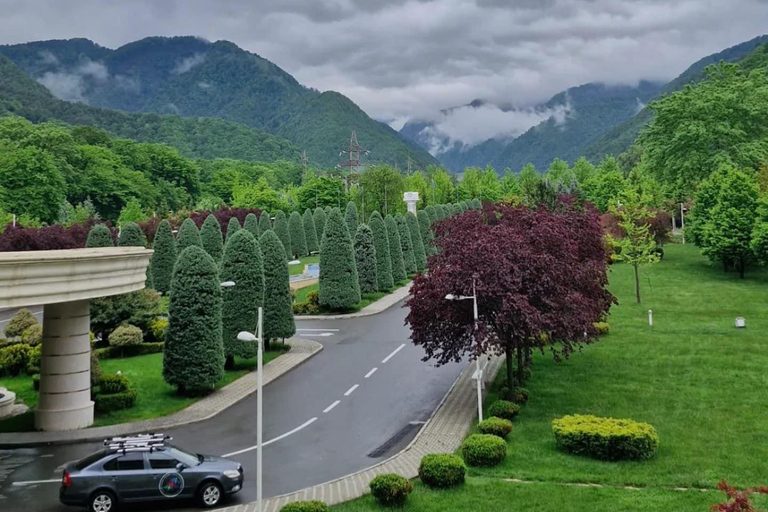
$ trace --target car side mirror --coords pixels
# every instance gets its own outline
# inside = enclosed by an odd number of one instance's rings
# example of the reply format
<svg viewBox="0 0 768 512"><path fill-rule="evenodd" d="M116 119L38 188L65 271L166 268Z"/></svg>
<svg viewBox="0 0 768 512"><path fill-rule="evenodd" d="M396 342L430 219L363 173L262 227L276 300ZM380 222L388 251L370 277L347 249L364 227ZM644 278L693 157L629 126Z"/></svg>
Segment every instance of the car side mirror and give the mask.
<svg viewBox="0 0 768 512"><path fill-rule="evenodd" d="M183 471L187 466L184 464L180 462L176 465L176 471L179 472Z"/></svg>

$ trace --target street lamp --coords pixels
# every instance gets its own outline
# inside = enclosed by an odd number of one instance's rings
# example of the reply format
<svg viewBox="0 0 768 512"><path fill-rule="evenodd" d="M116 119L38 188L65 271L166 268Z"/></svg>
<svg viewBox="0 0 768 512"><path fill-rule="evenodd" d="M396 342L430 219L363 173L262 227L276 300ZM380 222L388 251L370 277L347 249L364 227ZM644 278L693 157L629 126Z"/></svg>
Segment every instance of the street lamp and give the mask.
<svg viewBox="0 0 768 512"><path fill-rule="evenodd" d="M259 306L258 311L257 336L245 330L237 334L237 339L246 342L257 342L257 448L257 512L263 512L263 499L262 495L263 455L262 437L263 429L263 327L263 309Z"/></svg>
<svg viewBox="0 0 768 512"><path fill-rule="evenodd" d="M474 328L475 336L476 338L478 315L476 285L476 278L473 276L472 284L473 294L470 296L465 296L450 294L445 295L445 300L455 301L466 300L473 299ZM482 392L482 387L483 371L480 366L480 351L479 340L478 343L478 354L476 358L477 395L478 415L479 421L483 421Z"/></svg>

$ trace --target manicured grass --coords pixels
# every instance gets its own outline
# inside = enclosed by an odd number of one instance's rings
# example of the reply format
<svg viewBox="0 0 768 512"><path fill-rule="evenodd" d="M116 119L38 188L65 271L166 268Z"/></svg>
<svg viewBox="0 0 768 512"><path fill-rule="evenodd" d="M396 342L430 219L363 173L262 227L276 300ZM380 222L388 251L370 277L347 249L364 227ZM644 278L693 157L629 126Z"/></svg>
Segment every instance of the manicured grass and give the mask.
<svg viewBox="0 0 768 512"><path fill-rule="evenodd" d="M313 255L300 258L301 264L289 265L289 275L298 275L304 273L304 266L310 264L315 264L319 263L319 255Z"/></svg>
<svg viewBox="0 0 768 512"><path fill-rule="evenodd" d="M120 371L129 379L132 385L138 392L138 398L133 408L95 416L94 426L101 426L160 417L181 410L201 398L180 396L176 392L175 388L165 383L162 377L162 353L158 353L122 359L109 359L101 361L101 367L104 374ZM31 409L37 405L38 395L32 388L32 378L27 376L0 379L0 385L14 391ZM224 378L216 385L217 389L227 385L251 371L255 370L257 365L256 359L245 360L237 358L235 370L227 371ZM31 430L33 423L24 418L13 418L9 420L0 421L0 432ZM288 348L278 347L264 353L265 364L278 356Z"/></svg>
<svg viewBox="0 0 768 512"><path fill-rule="evenodd" d="M342 313L350 313L359 311L374 302L388 295L391 291L386 293L382 292L363 294L361 302L349 310L341 311L321 311L318 315L332 315ZM319 284L315 284L298 289L295 296L294 303L303 302L307 300L307 296L310 292L319 290ZM397 283L393 291L407 284L407 280L406 282Z"/></svg>

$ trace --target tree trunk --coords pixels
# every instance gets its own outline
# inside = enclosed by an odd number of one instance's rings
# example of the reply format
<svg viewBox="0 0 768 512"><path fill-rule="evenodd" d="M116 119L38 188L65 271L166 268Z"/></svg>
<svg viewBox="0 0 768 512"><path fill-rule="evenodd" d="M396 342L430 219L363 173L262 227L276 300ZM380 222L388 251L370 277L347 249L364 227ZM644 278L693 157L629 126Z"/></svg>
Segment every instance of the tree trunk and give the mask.
<svg viewBox="0 0 768 512"><path fill-rule="evenodd" d="M524 349L521 347L517 347L517 385L522 386L524 378L524 363L523 359L524 353ZM510 394L512 391L514 386L510 386Z"/></svg>
<svg viewBox="0 0 768 512"><path fill-rule="evenodd" d="M234 356L227 356L225 362L225 370L230 370L234 369Z"/></svg>
<svg viewBox="0 0 768 512"><path fill-rule="evenodd" d="M745 270L745 261L743 256L739 256L739 270L740 278L742 279L744 278Z"/></svg>
<svg viewBox="0 0 768 512"><path fill-rule="evenodd" d="M634 263L633 267L634 267L635 282L636 294L636 300L639 305L641 302L640 290L639 273L638 265Z"/></svg>
<svg viewBox="0 0 768 512"><path fill-rule="evenodd" d="M507 344L505 348L506 362L507 384L508 389L512 390L514 387L512 383L514 379L513 375L512 356L512 348Z"/></svg>
<svg viewBox="0 0 768 512"><path fill-rule="evenodd" d="M727 259L725 258L723 258L723 269L726 274L728 272L728 268Z"/></svg>

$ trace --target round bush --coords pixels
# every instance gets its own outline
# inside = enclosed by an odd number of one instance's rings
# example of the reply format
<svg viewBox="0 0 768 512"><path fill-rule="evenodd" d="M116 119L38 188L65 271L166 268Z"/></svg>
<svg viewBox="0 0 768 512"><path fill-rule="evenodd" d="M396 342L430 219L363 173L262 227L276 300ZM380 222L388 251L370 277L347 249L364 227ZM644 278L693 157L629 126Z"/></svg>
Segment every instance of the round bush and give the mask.
<svg viewBox="0 0 768 512"><path fill-rule="evenodd" d="M326 512L330 509L324 502L315 500L310 501L300 501L287 504L280 509L280 512Z"/></svg>
<svg viewBox="0 0 768 512"><path fill-rule="evenodd" d="M428 454L422 458L419 468L419 476L422 482L429 487L438 488L448 488L458 486L464 482L466 471L466 466L461 458L452 454Z"/></svg>
<svg viewBox="0 0 768 512"><path fill-rule="evenodd" d="M595 328L597 331L598 335L605 335L609 334L610 330L610 325L606 322L597 322L593 324Z"/></svg>
<svg viewBox="0 0 768 512"><path fill-rule="evenodd" d="M35 324L28 327L22 332L21 337L21 342L34 347L42 343L43 330L41 324Z"/></svg>
<svg viewBox="0 0 768 512"><path fill-rule="evenodd" d="M514 419L520 410L520 406L510 401L504 400L499 400L494 402L489 409L490 416L510 420L510 421Z"/></svg>
<svg viewBox="0 0 768 512"><path fill-rule="evenodd" d="M17 376L26 370L30 359L31 348L25 344L17 344L3 348L0 352L0 366L5 374L12 376Z"/></svg>
<svg viewBox="0 0 768 512"><path fill-rule="evenodd" d="M376 476L370 483L371 492L375 499L381 504L385 506L396 507L402 507L408 496L413 490L413 484L408 479L393 473Z"/></svg>
<svg viewBox="0 0 768 512"><path fill-rule="evenodd" d="M152 337L155 341L160 342L164 342L165 338L165 334L168 326L168 319L166 318L159 317L154 319L149 322L149 330Z"/></svg>
<svg viewBox="0 0 768 512"><path fill-rule="evenodd" d="M506 457L507 443L502 439L494 435L484 434L474 434L465 439L461 446L462 455L466 463L471 466L479 466L488 467L497 465L503 461Z"/></svg>
<svg viewBox="0 0 768 512"><path fill-rule="evenodd" d="M122 325L115 329L109 336L109 342L110 346L119 347L132 346L141 344L143 341L143 334L140 328L129 324L127 325Z"/></svg>
<svg viewBox="0 0 768 512"><path fill-rule="evenodd" d="M487 419L486 419L478 424L478 430L483 434L490 434L504 439L511 431L513 426L511 421L496 417L492 417Z"/></svg>
<svg viewBox="0 0 768 512"><path fill-rule="evenodd" d="M641 423L626 419L603 418L590 415L571 415L552 421L552 427L557 446L566 452L593 457L602 460L614 461L621 460L644 460L652 457L658 447L659 441L658 435L654 427L646 423Z"/></svg>
<svg viewBox="0 0 768 512"><path fill-rule="evenodd" d="M9 338L15 338L21 336L24 331L31 326L35 325L38 323L34 315L27 309L20 309L8 322L5 328L5 335Z"/></svg>
<svg viewBox="0 0 768 512"><path fill-rule="evenodd" d="M103 375L98 383L100 390L100 394L111 394L122 393L129 390L130 386L130 382L127 377L121 374L116 374L112 375Z"/></svg>

